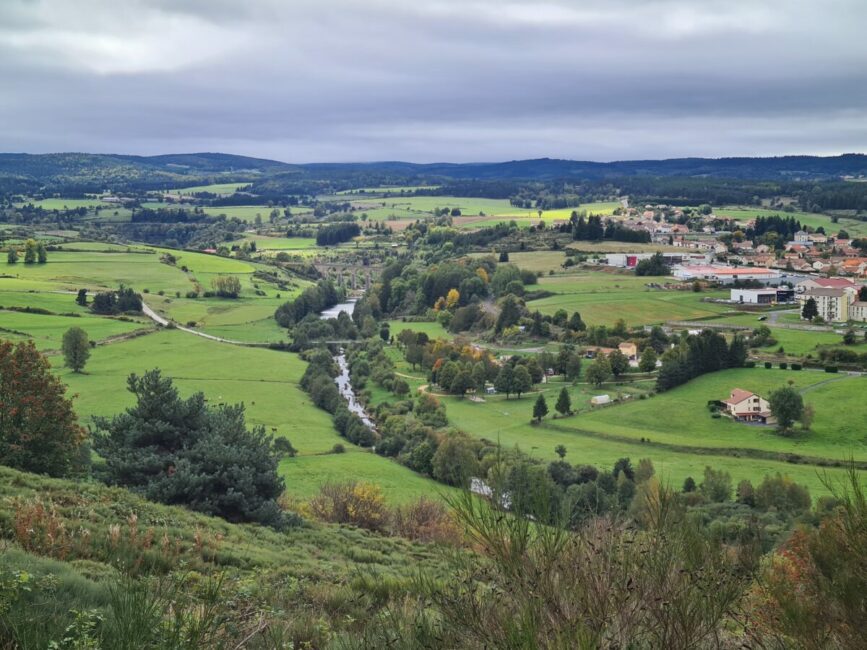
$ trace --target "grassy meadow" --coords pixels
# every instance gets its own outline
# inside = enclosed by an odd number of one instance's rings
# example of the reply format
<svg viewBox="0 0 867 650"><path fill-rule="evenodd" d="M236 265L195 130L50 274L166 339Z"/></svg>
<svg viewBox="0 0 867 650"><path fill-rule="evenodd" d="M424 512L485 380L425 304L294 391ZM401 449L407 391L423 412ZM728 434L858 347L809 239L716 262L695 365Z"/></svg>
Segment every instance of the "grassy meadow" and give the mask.
<svg viewBox="0 0 867 650"><path fill-rule="evenodd" d="M59 376L69 387L70 394L76 394L75 407L84 424L94 416L110 416L131 405L134 398L126 389L126 379L131 372L140 374L152 368L160 368L166 376L172 377L182 396L201 390L211 404L244 402L249 425L263 425L269 434L290 439L299 456L282 460L280 471L287 481L287 494L300 498L310 497L323 482L346 480L346 476L381 483L389 501L404 501L436 490L439 486L396 463L354 446L338 436L327 413L315 407L298 384L306 364L295 354L219 343L176 330L163 330L153 334L95 349L84 374L76 374L61 367L61 357L52 358ZM343 454L328 454L338 442L348 450Z"/></svg>
<svg viewBox="0 0 867 650"><path fill-rule="evenodd" d="M659 474L678 488L688 475L699 480L706 464L729 472L735 482L746 478L758 483L765 475L780 472L809 487L814 495L826 494L821 477L826 472L833 478L843 478L841 469L794 464L772 459L775 452L817 456L842 462L851 457L867 459L867 438L860 424L858 395L867 387L866 378L846 378L825 385L826 374L757 369L727 371L699 378L675 390L646 399L638 399L653 387L648 381L621 385L607 384L599 389L583 384L574 386L555 381L541 386L551 411L562 386L566 385L578 415L553 419L550 414L540 426L529 423L536 393L506 400L503 395L485 396L483 403L443 396L450 422L472 435L511 447L516 446L525 452L545 460L556 460L555 446L562 444L567 448L567 461L609 467L620 457L630 457L634 463L641 458L651 458ZM772 429L736 423L726 419L713 419L706 407L707 400L726 398L731 388L738 387L766 393L794 376L795 385L805 391L805 401L817 410L812 432L791 439L778 437ZM589 405L590 397L597 394L633 395L631 402L593 409ZM729 448L758 450L772 456L730 455ZM840 419L834 411L842 404L853 414Z"/></svg>
<svg viewBox="0 0 867 650"><path fill-rule="evenodd" d="M828 235L834 233L841 229L846 230L851 236L867 236L867 222L840 217L837 223L832 222L831 217L825 214L809 213L799 211L791 212L761 208L734 206L728 206L714 210L714 214L742 221L746 221L761 216L766 217L776 215L783 217L791 216L801 222L802 226L808 226L815 229L823 226Z"/></svg>
<svg viewBox="0 0 867 650"><path fill-rule="evenodd" d="M675 282L672 278L646 277L598 271L582 271L572 274L539 278L537 288L555 294L528 303L529 308L538 310L545 314L552 314L561 308L570 313L576 311L580 312L585 323L592 325L610 325L622 318L631 326L660 323L670 320L694 319L721 313L729 309L726 305L701 301L706 297L727 297L727 292L719 291L700 292L651 289L645 286L649 283Z"/></svg>

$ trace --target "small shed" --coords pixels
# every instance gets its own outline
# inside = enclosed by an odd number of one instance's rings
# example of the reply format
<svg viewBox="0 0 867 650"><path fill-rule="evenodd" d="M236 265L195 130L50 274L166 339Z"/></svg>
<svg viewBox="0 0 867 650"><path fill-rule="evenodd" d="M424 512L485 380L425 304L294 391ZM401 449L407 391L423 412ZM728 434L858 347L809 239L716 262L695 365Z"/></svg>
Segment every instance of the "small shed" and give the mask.
<svg viewBox="0 0 867 650"><path fill-rule="evenodd" d="M496 389L492 386L486 386L485 391L486 394L491 395L496 394Z"/></svg>
<svg viewBox="0 0 867 650"><path fill-rule="evenodd" d="M607 393L602 395L598 395L591 398L591 405L596 406L607 404L611 403L611 398Z"/></svg>

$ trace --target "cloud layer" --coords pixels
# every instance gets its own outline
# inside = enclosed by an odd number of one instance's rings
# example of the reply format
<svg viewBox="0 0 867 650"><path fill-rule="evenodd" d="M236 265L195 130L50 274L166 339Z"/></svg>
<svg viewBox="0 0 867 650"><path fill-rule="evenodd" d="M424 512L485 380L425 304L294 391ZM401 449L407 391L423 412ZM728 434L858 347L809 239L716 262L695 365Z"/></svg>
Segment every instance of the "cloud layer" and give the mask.
<svg viewBox="0 0 867 650"><path fill-rule="evenodd" d="M867 41L861 33L867 21L867 4L861 0L553 0L245 0L3 0L0 11L0 150L39 152L69 150L152 154L185 151L227 151L297 162L345 160L480 161L546 156L598 160L724 155L825 154L867 150Z"/></svg>

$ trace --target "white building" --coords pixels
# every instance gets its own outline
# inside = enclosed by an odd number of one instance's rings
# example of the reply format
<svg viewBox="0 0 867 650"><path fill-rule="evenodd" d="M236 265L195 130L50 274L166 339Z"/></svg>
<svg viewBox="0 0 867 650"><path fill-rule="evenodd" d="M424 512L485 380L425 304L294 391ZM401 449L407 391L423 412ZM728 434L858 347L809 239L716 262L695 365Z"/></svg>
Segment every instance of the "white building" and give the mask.
<svg viewBox="0 0 867 650"><path fill-rule="evenodd" d="M730 301L743 304L774 304L777 300L777 289L732 289L730 292Z"/></svg>
<svg viewBox="0 0 867 650"><path fill-rule="evenodd" d="M674 268L673 276L684 281L704 280L725 285L733 284L737 281L756 281L766 285L780 285L782 277L780 272L772 269L757 267L735 267L720 265L681 265Z"/></svg>

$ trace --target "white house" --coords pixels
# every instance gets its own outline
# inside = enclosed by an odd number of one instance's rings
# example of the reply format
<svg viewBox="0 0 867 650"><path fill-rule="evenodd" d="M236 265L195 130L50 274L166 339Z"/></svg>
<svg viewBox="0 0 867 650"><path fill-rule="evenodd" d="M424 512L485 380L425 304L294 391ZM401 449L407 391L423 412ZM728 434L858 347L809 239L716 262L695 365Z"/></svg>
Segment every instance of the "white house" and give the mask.
<svg viewBox="0 0 867 650"><path fill-rule="evenodd" d="M765 424L774 424L775 420L772 415L768 401L753 393L739 388L736 388L731 391L729 399L721 401L726 406L726 411L735 421L750 422L757 422Z"/></svg>

